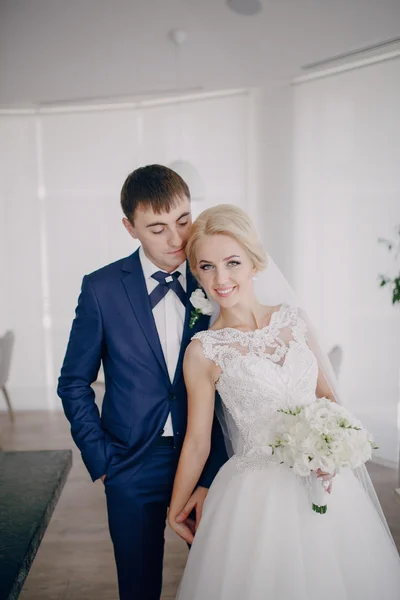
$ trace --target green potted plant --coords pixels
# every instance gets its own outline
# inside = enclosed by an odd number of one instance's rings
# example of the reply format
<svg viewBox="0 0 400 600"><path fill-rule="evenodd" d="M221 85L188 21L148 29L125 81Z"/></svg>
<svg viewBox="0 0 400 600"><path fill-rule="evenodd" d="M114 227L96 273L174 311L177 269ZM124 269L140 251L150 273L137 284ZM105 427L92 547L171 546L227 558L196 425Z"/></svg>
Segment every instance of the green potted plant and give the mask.
<svg viewBox="0 0 400 600"><path fill-rule="evenodd" d="M389 286L391 288L392 296L392 304L395 305L400 303L400 271L396 276L392 277L380 274L379 277L379 283L380 287L385 287ZM396 261L400 254L400 226L396 226L395 235L398 239L394 241L379 237L378 242L383 244L387 247L389 252L394 254L394 260ZM395 489L395 493L400 497L400 459L399 457L398 470L398 487Z"/></svg>
<svg viewBox="0 0 400 600"><path fill-rule="evenodd" d="M400 303L400 271L393 277L389 276L380 274L379 277L379 283L380 287L390 287L392 294L392 304ZM379 238L378 242L383 244L387 247L389 252L394 254L394 260L396 261L400 254L400 226L397 226L395 235L398 239L394 241L383 238Z"/></svg>

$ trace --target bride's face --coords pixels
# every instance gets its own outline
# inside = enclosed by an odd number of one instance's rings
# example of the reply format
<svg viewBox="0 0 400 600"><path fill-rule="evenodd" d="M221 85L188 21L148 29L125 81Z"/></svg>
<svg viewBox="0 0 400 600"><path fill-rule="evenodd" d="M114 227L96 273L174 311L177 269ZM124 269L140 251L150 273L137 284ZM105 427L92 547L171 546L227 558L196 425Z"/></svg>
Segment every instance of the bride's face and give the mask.
<svg viewBox="0 0 400 600"><path fill-rule="evenodd" d="M197 242L196 251L197 273L201 284L208 296L212 298L224 308L230 308L241 302L247 302L253 295L253 278L255 271L254 267L244 247L228 235L213 235L203 237Z"/></svg>

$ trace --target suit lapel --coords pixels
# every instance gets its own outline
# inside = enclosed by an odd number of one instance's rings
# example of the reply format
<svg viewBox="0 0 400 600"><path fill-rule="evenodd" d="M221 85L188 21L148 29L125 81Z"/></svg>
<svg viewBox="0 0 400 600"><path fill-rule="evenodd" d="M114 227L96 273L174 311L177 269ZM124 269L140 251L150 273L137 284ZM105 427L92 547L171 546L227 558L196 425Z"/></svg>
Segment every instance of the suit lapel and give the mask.
<svg viewBox="0 0 400 600"><path fill-rule="evenodd" d="M191 294L199 286L195 278L192 274L187 263L187 299L184 325L182 335L181 346L174 377L173 386L178 380L182 374L183 359L187 347L191 339L197 332L208 328L209 321L209 317L205 315L201 316L193 328L189 328L189 324L191 313L194 308L190 301Z"/></svg>
<svg viewBox="0 0 400 600"><path fill-rule="evenodd" d="M139 325L153 352L157 360L168 378L169 379L168 371L150 304L145 280L139 257L139 251L137 251L124 261L122 267L123 272L122 281L124 286L130 303Z"/></svg>

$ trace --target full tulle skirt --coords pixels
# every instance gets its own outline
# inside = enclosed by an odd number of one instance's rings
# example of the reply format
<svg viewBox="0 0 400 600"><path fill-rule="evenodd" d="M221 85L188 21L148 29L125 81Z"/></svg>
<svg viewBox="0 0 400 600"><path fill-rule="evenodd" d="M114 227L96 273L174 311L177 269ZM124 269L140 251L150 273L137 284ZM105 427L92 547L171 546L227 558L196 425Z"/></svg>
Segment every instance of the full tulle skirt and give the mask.
<svg viewBox="0 0 400 600"><path fill-rule="evenodd" d="M334 480L326 515L313 512L307 487L302 480L284 465L272 464L264 469L239 474L236 465L236 458L232 457L219 472L211 487L204 506L203 516L192 547L176 600L377 600L400 600L400 559L393 542L368 496L351 470L343 470Z"/></svg>

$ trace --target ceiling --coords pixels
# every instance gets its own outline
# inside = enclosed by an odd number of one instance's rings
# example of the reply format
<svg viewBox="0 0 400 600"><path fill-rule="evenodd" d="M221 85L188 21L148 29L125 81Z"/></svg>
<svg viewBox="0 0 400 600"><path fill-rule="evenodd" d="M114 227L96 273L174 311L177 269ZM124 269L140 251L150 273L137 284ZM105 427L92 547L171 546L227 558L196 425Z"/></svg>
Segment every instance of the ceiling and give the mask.
<svg viewBox="0 0 400 600"><path fill-rule="evenodd" d="M400 0L263 0L264 8L260 15L249 17L239 16L228 9L223 0L0 0L0 106L16 106L107 98L124 99L137 95L166 95L178 85L175 48L167 36L172 28L184 29L189 36L182 48L181 60L182 68L181 85L186 88L210 90L264 85L289 79L301 73L301 66L316 61L400 36Z"/></svg>

